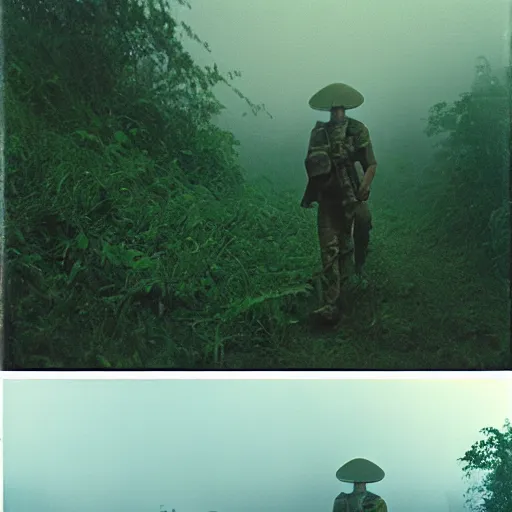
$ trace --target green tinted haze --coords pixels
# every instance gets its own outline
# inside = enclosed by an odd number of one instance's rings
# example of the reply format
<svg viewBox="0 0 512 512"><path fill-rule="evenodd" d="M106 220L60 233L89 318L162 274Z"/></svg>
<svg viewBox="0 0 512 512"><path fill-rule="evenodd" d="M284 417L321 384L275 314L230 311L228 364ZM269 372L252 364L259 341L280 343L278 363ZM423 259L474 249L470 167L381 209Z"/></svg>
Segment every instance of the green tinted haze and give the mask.
<svg viewBox="0 0 512 512"><path fill-rule="evenodd" d="M218 96L229 108L221 120L222 125L235 132L242 142L242 162L253 175L278 175L294 186L305 181L303 161L312 124L316 119L325 120L327 115L309 110L308 100L318 89L332 82L346 82L360 90L366 98L364 105L350 114L369 125L378 161L385 164L388 154L394 160L415 154L424 138L421 132L430 106L440 101L451 101L469 89L473 78L475 57L486 54L495 70L506 65L508 57L505 35L509 24L510 1L506 0L434 0L427 2L416 0L315 0L260 0L256 2L225 0L191 0L192 10L179 8L179 16L211 45L211 57L196 43L186 41L186 46L201 64L217 62L222 71L239 69L244 76L235 83L253 102L265 104L274 117L272 121L261 114L257 120L252 115L242 118L245 104L224 87L218 88ZM385 172L393 173L393 164Z"/></svg>
<svg viewBox="0 0 512 512"><path fill-rule="evenodd" d="M368 457L383 467L387 475L384 481L369 488L384 496L393 512L448 512L447 493L460 504L464 488L457 460L479 437L478 431L485 426L501 427L506 417L511 415L511 385L502 381L277 381L60 381L7 381L4 385L4 443L6 512L158 512L161 503L178 512L296 512L330 512L335 495L350 487L337 481L334 474L340 465L354 457Z"/></svg>

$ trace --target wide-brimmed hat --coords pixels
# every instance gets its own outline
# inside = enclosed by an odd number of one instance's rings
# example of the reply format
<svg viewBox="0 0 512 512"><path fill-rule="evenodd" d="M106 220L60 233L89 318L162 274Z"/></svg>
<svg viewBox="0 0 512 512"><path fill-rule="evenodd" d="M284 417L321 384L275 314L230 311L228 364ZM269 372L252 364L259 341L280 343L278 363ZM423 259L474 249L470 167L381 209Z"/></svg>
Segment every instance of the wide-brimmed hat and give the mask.
<svg viewBox="0 0 512 512"><path fill-rule="evenodd" d="M346 463L337 471L336 476L338 480L348 483L373 483L381 481L385 476L384 471L374 463L364 458L356 458Z"/></svg>
<svg viewBox="0 0 512 512"><path fill-rule="evenodd" d="M341 83L335 83L325 87L312 96L309 102L309 106L313 109L323 111L329 111L335 107L342 107L347 110L359 107L364 101L364 96L351 86Z"/></svg>

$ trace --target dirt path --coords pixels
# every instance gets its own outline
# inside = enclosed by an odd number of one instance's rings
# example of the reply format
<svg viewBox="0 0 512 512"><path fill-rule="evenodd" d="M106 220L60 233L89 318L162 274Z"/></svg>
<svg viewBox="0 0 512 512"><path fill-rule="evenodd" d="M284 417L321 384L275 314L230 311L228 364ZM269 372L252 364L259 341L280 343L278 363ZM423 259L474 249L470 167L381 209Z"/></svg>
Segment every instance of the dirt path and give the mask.
<svg viewBox="0 0 512 512"><path fill-rule="evenodd" d="M509 361L509 320L508 290L504 283L493 277L483 277L481 272L464 251L436 242L436 233L426 226L420 215L413 213L414 205L407 209L401 206L408 215L400 214L388 202L373 210L375 218L371 252L367 266L370 284L367 289L351 289L346 292L345 318L339 328L325 332L314 331L305 320L295 326L282 343L268 347L255 347L250 354L228 357L225 362L227 367L286 368L400 369L502 369Z"/></svg>

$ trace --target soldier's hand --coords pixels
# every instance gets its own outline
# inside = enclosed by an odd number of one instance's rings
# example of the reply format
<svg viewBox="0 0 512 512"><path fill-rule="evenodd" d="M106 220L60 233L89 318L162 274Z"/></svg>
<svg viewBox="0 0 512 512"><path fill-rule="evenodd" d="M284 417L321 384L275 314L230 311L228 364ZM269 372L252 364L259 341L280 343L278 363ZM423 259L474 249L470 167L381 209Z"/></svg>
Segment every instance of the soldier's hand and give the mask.
<svg viewBox="0 0 512 512"><path fill-rule="evenodd" d="M361 186L358 191L357 195L357 199L360 201L367 201L369 197L370 193L370 191L369 187L365 186Z"/></svg>

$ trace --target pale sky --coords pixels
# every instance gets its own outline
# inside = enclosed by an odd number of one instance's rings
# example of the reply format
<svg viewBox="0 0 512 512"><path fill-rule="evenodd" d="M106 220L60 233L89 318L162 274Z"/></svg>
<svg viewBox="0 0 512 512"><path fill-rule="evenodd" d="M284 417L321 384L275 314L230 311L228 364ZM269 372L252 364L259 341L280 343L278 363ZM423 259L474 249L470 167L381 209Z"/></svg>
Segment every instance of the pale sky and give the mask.
<svg viewBox="0 0 512 512"><path fill-rule="evenodd" d="M161 503L178 512L293 512L330 511L336 494L351 487L336 480L335 471L345 462L356 457L370 458L386 471L386 479L368 488L384 497L392 512L410 512L413 501L415 512L447 512L445 491L460 496L465 488L457 461L480 437L479 430L490 425L501 429L505 419L512 416L512 384L503 380L479 380L453 381L377 380L325 381L254 380L78 381L5 381L4 386L4 463L6 512L157 512Z"/></svg>
<svg viewBox="0 0 512 512"><path fill-rule="evenodd" d="M241 118L245 105L225 87L217 89L218 97L230 108L218 122L238 135L242 143L241 154L243 163L251 174L284 175L291 184L303 179L303 161L312 124L317 120L326 120L326 114L313 111L308 107L308 99L321 88L333 82L345 82L359 90L365 96L365 103L349 114L367 124L371 132L377 159L384 163L388 154L403 151L421 138L429 107L440 101L451 101L469 90L474 74L475 57L486 54L495 70L508 64L509 53L506 35L510 24L510 0L317 0L260 0L256 2L225 0L191 0L192 10L177 8L178 17L187 22L199 36L211 45L211 56L196 43L185 40L185 46L199 64L218 63L222 71L240 70L244 76L235 83L254 103L264 103L274 116L273 122L262 115L256 119L251 115Z"/></svg>

